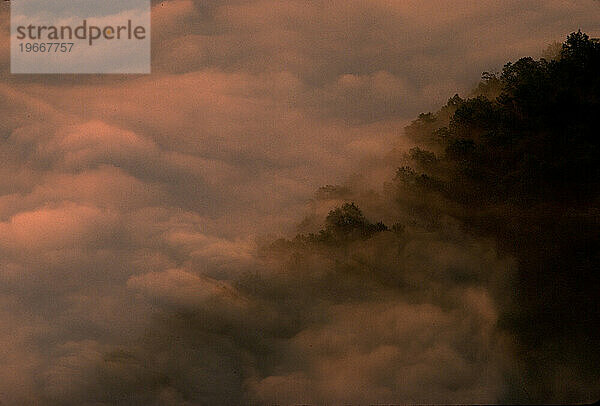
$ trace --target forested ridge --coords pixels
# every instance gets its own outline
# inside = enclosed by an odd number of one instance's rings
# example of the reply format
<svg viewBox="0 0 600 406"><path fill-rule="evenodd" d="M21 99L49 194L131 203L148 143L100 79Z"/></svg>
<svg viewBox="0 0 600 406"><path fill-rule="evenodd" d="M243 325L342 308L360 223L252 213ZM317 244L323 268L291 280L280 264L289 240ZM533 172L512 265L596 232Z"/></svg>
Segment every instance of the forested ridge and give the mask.
<svg viewBox="0 0 600 406"><path fill-rule="evenodd" d="M409 135L429 148L412 150L415 169L403 168L398 171L398 181L435 191L458 206L453 213L478 232L495 237L503 249L515 255L518 261L518 273L514 288L515 300L500 320L502 326L518 335L519 355L527 362L532 379L557 372L547 364L561 363L582 369L582 376L598 383L600 310L596 297L600 289L600 217L599 194L600 168L598 164L600 140L599 122L600 102L600 43L580 32L570 35L555 60L525 58L507 64L499 75L485 74L478 88L479 96L463 100L456 96L437 114L423 114L406 130ZM537 399L552 389L543 386Z"/></svg>
<svg viewBox="0 0 600 406"><path fill-rule="evenodd" d="M495 326L510 338L510 353L515 361L505 368L506 386L500 400L508 402L593 401L600 393L600 311L596 297L600 291L600 215L599 196L600 42L579 31L571 34L555 56L538 60L528 57L506 64L500 73L484 73L472 96L464 99L455 94L438 112L421 114L404 131L416 146L410 150L391 181L376 198L339 186L327 186L318 191L321 197L347 201L328 215L320 232L299 234L294 240L278 240L269 250L285 254L292 269L312 266L308 258L317 255L330 261L331 283L328 291L313 294L334 302L348 300L352 279L366 288L360 295L381 294L381 286L413 301L447 303L447 294L457 286L485 286L493 295L500 310ZM459 266L446 272L435 271L436 264L414 266L414 256L406 251L426 234L437 241L457 241L455 224L464 235L458 238L458 251L474 249L468 238L493 240L501 257L514 258L514 271L505 275L485 265L468 269ZM361 210L362 205L378 207L387 224L369 222ZM323 286L310 278L305 283Z"/></svg>

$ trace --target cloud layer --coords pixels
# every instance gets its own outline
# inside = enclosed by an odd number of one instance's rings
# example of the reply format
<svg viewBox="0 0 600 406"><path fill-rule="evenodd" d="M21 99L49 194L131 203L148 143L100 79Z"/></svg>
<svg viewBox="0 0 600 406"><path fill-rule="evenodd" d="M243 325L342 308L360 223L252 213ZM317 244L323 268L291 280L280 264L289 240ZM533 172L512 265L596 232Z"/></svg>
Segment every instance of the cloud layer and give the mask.
<svg viewBox="0 0 600 406"><path fill-rule="evenodd" d="M493 242L475 240L450 221L443 235L416 223L400 238L389 232L337 259L332 252L307 249L257 251L275 235L290 235L306 214L305 226L314 228L340 199L327 196L308 203L319 186L347 181L358 191L367 215L374 221L405 215L361 187L390 177L409 141L402 137L402 128L417 112L430 110L456 92L468 92L483 70L499 69L504 61L524 55L538 55L545 46L579 27L593 36L600 34L600 8L595 1L430 1L204 1L173 0L153 3L153 74L149 76L10 76L8 41L0 41L0 369L0 401L9 404L132 404L349 403L496 402L506 390L505 370L513 368L508 341L496 330L497 304L514 264L497 253ZM8 4L1 4L1 36L8 40ZM491 280L480 278L481 268L490 270ZM392 254L380 248L398 245Z"/></svg>

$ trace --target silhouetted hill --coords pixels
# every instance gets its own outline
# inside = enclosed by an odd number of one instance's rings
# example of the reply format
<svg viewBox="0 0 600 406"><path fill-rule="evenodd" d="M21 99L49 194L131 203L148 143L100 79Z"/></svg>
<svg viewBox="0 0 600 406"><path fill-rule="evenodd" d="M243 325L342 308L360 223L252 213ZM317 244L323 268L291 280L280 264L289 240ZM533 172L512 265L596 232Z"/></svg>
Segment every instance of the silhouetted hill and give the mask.
<svg viewBox="0 0 600 406"><path fill-rule="evenodd" d="M403 231L406 224L421 224L427 231L443 235L447 223L439 220L447 217L458 220L465 233L496 241L502 253L516 258L516 275L511 275L509 289L495 289L496 299L500 305L499 328L513 337L514 370L507 372L508 387L503 400L519 402L591 401L600 394L600 309L596 297L600 291L600 171L598 164L600 149L600 42L579 32L569 35L558 55L553 60L526 58L505 65L501 73L485 73L473 97L464 99L456 95L436 113L421 114L405 131L418 146L410 151L409 162L398 169L382 198L395 206L387 218L395 218L393 227L370 223L353 202L330 212L323 230L316 234L300 235L291 241L280 241L273 245L277 252L286 252L298 267L308 251L333 258L338 270L354 280L370 280L409 296L414 293L426 295L414 282L417 277L408 270L403 250L417 234ZM487 269L473 272L452 271L452 280L441 278L437 286L451 287L471 283L487 284ZM380 257L391 256L383 263L373 257L358 263L350 258L366 246ZM337 275L331 294L345 288ZM424 275L430 285L440 275Z"/></svg>

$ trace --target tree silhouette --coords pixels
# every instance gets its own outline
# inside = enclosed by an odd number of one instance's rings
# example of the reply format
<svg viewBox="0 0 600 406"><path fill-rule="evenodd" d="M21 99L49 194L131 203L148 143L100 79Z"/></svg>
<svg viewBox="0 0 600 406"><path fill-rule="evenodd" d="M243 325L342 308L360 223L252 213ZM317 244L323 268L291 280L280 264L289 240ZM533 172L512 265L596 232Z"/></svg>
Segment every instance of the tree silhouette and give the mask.
<svg viewBox="0 0 600 406"><path fill-rule="evenodd" d="M600 379L597 366L600 362L600 307L594 298L600 290L600 168L597 162L600 152L598 117L600 110L600 42L579 31L569 35L557 58L536 60L528 57L505 65L500 75L485 73L474 97L465 99L455 96L437 113L422 114L407 129L407 134L425 149L412 156L414 168L400 167L396 180L401 196L410 196L407 191L428 188L448 203L439 205L452 215L460 218L476 232L496 238L505 251L517 257L519 268L512 305L506 307L501 319L502 326L518 336L521 354L532 367L531 379L553 359L564 360L565 365L576 365L590 379ZM550 381L532 398L552 400L552 385ZM421 162L427 148L437 157L426 165ZM415 182L420 177L428 177L429 183Z"/></svg>

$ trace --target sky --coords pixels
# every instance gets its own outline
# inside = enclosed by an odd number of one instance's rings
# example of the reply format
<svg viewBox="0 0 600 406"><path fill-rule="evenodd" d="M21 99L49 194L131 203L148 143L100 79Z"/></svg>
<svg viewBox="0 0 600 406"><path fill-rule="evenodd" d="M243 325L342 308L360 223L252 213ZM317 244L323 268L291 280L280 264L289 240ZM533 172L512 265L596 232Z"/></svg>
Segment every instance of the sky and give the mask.
<svg viewBox="0 0 600 406"><path fill-rule="evenodd" d="M303 277L265 265L255 253L261 241L294 234L301 221L313 211L315 191L322 185L343 183L360 175L376 186L395 173L388 152L411 147L402 130L420 112L434 111L456 93L467 95L484 71L499 71L506 62L524 56L539 57L547 46L579 28L593 37L600 36L600 3L592 0L421 1L175 0L152 2L152 75L11 75L9 71L9 2L0 4L0 370L0 401L4 404L211 404L323 402L497 402L505 385L506 341L494 331L495 304L486 286L448 293L444 303L419 303L384 292L377 298L323 305L293 304L309 314L286 334L289 308L248 298L237 289L241 276L255 273L283 291L303 292ZM475 240L450 226L452 236L415 237L411 250L422 261L414 264L414 275L453 263L468 268L511 269L511 259L499 256L491 242ZM474 350L468 358L461 351L465 346ZM331 209L326 201L318 213Z"/></svg>

